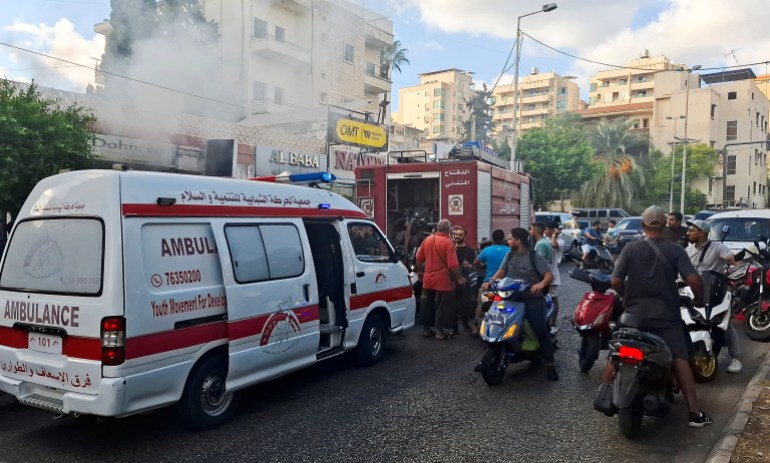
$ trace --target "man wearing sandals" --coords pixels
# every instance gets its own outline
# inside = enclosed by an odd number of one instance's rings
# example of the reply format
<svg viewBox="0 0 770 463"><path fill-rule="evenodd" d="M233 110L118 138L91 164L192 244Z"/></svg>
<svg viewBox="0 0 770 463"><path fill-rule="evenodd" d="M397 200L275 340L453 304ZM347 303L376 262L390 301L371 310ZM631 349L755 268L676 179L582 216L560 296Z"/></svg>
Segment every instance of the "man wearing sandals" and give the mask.
<svg viewBox="0 0 770 463"><path fill-rule="evenodd" d="M436 232L423 241L416 255L416 265L418 273L423 272L423 289L421 297L420 323L423 327L423 337L435 337L440 340L451 339L457 316L457 301L455 291L455 285L465 285L465 279L460 271L454 241L450 237L451 223L446 219L441 219L436 226ZM435 332L430 328L435 326Z"/></svg>

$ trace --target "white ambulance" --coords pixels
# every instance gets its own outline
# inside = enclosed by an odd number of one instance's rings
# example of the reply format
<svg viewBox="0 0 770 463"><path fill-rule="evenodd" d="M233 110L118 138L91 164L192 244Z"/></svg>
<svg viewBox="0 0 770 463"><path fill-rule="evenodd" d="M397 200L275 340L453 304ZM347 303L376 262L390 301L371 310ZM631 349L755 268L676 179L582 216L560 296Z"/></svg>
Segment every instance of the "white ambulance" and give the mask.
<svg viewBox="0 0 770 463"><path fill-rule="evenodd" d="M149 172L97 170L60 174L42 180L30 194L14 225L0 268L0 390L16 396L18 402L62 414L120 417L176 403L183 421L202 430L223 424L235 415L239 390L351 350L363 364L374 364L383 357L387 333L397 333L414 326L415 304L406 268L375 224L350 201L325 189L263 181L242 180ZM291 180L329 180L329 173L291 175Z"/></svg>

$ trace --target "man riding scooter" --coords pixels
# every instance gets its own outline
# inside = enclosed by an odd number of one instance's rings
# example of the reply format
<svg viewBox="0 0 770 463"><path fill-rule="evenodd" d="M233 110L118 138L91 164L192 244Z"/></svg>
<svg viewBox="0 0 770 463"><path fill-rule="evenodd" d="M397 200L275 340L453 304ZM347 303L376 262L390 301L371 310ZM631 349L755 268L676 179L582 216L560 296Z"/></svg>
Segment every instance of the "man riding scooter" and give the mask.
<svg viewBox="0 0 770 463"><path fill-rule="evenodd" d="M612 275L612 285L618 294L622 294L625 313L620 319L620 323L657 335L665 341L673 356L673 370L688 406L690 427L702 427L712 423L712 419L700 410L695 391L695 383L688 359L688 350L680 313L678 289L676 284L677 274L681 275L691 288L697 304L702 305L703 297L702 280L682 247L663 238L663 228L666 223L666 214L659 207L651 206L644 211L641 222L647 239L630 242L621 252ZM615 367L608 361L599 395L604 394L614 380Z"/></svg>

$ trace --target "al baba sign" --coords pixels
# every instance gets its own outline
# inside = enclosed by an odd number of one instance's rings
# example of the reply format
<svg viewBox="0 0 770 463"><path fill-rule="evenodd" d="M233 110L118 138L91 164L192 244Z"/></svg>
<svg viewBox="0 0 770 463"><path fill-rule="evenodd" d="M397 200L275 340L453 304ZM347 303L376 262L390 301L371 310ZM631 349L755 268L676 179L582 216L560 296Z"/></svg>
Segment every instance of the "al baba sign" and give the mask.
<svg viewBox="0 0 770 463"><path fill-rule="evenodd" d="M386 126L358 119L338 113L330 113L328 119L328 139L331 144L342 144L374 149L387 150L388 140L388 131Z"/></svg>

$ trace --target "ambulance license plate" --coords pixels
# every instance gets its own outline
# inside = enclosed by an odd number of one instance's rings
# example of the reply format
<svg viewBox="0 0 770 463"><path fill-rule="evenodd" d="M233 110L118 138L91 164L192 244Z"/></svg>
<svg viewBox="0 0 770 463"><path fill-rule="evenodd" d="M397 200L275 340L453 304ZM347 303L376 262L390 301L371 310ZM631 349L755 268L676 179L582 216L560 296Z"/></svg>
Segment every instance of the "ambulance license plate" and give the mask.
<svg viewBox="0 0 770 463"><path fill-rule="evenodd" d="M59 336L30 332L28 336L28 349L33 351L61 355L62 353L62 338Z"/></svg>

